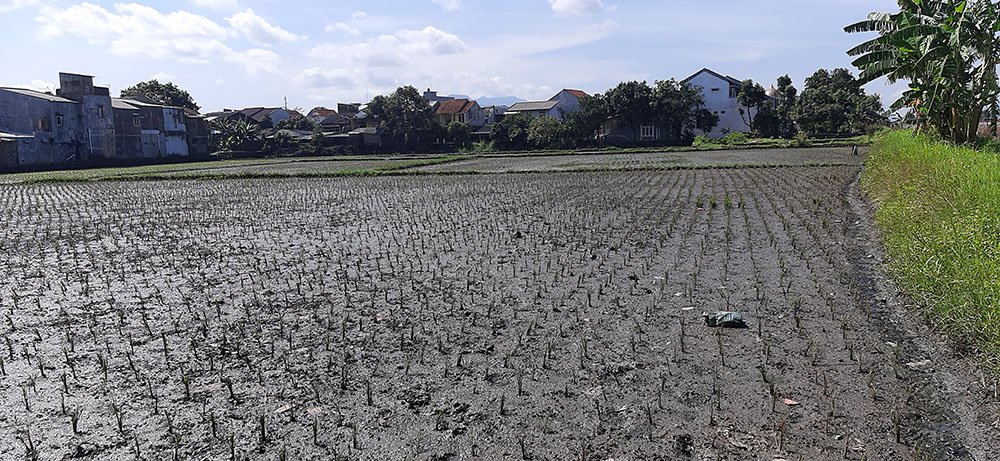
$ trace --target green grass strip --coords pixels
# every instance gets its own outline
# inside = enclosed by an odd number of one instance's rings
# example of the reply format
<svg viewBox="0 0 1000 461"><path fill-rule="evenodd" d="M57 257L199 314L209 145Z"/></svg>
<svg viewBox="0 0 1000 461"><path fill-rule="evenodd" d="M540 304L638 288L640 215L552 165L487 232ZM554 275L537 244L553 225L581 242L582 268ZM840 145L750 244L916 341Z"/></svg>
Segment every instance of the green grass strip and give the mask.
<svg viewBox="0 0 1000 461"><path fill-rule="evenodd" d="M968 148L949 145L903 131L885 133L875 142L862 179L862 187L877 205L876 221L883 232L892 270L903 289L926 308L935 322L962 344L978 348L994 368L1000 368L1000 157Z"/></svg>

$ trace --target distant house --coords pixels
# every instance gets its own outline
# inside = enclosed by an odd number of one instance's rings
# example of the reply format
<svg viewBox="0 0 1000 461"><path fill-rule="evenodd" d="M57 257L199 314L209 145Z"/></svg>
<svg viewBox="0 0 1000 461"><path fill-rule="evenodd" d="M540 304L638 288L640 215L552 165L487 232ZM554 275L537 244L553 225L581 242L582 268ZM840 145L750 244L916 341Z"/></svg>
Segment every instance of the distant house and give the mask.
<svg viewBox="0 0 1000 461"><path fill-rule="evenodd" d="M281 108L254 107L242 109L240 112L259 125L266 128L269 123L271 128L276 127L278 123L291 118L293 114L288 110Z"/></svg>
<svg viewBox="0 0 1000 461"><path fill-rule="evenodd" d="M566 113L577 112L579 109L579 101L581 98L589 96L586 92L580 90L568 89L563 89L548 101L559 101L559 107Z"/></svg>
<svg viewBox="0 0 1000 461"><path fill-rule="evenodd" d="M423 93L423 97L433 106L439 103L441 103L455 99L455 98L444 96L439 96L438 92L428 89Z"/></svg>
<svg viewBox="0 0 1000 461"><path fill-rule="evenodd" d="M741 84L740 80L727 75L723 75L706 68L681 81L699 89L700 87L705 103L705 108L719 117L719 122L713 130L704 134L710 137L722 137L731 132L747 132L751 131L740 112L741 107L738 102L737 98ZM755 108L746 115L755 115Z"/></svg>
<svg viewBox="0 0 1000 461"><path fill-rule="evenodd" d="M462 122L467 123L473 127L478 128L484 126L486 122L486 117L483 110L476 101L471 101L467 99L453 99L440 103L435 110L435 118L438 123L445 126L453 122Z"/></svg>
<svg viewBox="0 0 1000 461"><path fill-rule="evenodd" d="M131 121L132 125L127 134L128 138L119 140L119 146L127 146L133 157L149 158L189 156L187 125L187 118L184 107L165 106L143 96L135 96L128 98L113 98L117 118ZM138 141L139 151L135 150L135 128L138 128ZM115 125L128 128L128 122L120 120Z"/></svg>
<svg viewBox="0 0 1000 461"><path fill-rule="evenodd" d="M306 117L318 124L325 118L334 115L339 115L336 110L325 108L327 107L316 107L309 111Z"/></svg>
<svg viewBox="0 0 1000 461"><path fill-rule="evenodd" d="M539 118L545 116L556 118L557 120L561 120L565 117L565 112L560 106L560 101L544 101L542 102L518 102L508 108L504 115L507 116L519 114L529 115L532 118Z"/></svg>
<svg viewBox="0 0 1000 461"><path fill-rule="evenodd" d="M94 86L92 76L67 73L59 73L60 86L55 95L26 89L12 88L0 88L0 136L4 144L0 158L4 162L2 166L62 163L72 161L107 158L115 158L117 154L112 106L108 88Z"/></svg>
<svg viewBox="0 0 1000 461"><path fill-rule="evenodd" d="M346 133L352 130L352 119L339 114L334 113L334 114L315 120L320 131L324 133L341 134Z"/></svg>

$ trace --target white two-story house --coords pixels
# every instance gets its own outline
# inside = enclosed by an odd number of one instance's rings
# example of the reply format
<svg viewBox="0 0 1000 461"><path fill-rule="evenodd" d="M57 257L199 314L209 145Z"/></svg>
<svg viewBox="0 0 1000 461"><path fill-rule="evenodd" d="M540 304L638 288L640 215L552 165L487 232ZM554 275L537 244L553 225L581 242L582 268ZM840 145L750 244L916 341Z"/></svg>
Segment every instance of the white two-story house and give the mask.
<svg viewBox="0 0 1000 461"><path fill-rule="evenodd" d="M719 117L719 123L710 133L702 133L710 137L722 137L731 132L749 132L750 128L743 118L755 114L755 109L742 116L739 111L740 106L737 100L738 93L742 82L735 78L717 73L709 69L705 68L692 75L681 82L687 83L696 88L700 88L704 97L704 107Z"/></svg>

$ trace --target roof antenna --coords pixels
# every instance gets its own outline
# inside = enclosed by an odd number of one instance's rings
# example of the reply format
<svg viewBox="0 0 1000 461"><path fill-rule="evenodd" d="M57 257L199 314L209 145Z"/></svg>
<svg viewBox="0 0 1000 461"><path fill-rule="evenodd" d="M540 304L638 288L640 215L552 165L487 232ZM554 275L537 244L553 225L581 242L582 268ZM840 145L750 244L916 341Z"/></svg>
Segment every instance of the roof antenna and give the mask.
<svg viewBox="0 0 1000 461"><path fill-rule="evenodd" d="M284 110L288 111L288 106L287 97L288 96L284 97Z"/></svg>

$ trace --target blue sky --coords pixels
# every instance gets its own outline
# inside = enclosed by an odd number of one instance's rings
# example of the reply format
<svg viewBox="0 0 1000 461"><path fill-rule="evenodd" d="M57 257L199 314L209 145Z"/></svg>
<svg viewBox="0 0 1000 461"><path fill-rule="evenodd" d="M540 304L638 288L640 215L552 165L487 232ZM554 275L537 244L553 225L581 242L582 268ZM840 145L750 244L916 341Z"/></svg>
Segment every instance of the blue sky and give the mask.
<svg viewBox="0 0 1000 461"><path fill-rule="evenodd" d="M99 84L111 86L113 92L148 78L172 81L191 92L204 111L260 105L280 106L287 96L289 107L309 108L341 102L360 102L404 84L475 97L516 96L527 99L547 99L563 87L599 93L623 80L681 79L704 67L742 79L751 78L766 85L787 72L801 90L805 78L818 68L851 67L844 51L865 37L843 33L842 26L863 18L871 11L896 9L893 0L399 0L299 0L143 0L128 2L56 0L0 0L0 25L9 44L4 46L0 85L42 88L54 87L59 70L95 75ZM888 104L901 90L901 84L890 87L878 81L868 86Z"/></svg>

